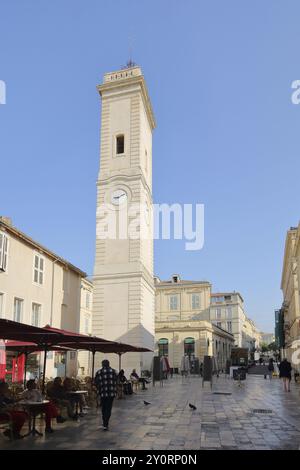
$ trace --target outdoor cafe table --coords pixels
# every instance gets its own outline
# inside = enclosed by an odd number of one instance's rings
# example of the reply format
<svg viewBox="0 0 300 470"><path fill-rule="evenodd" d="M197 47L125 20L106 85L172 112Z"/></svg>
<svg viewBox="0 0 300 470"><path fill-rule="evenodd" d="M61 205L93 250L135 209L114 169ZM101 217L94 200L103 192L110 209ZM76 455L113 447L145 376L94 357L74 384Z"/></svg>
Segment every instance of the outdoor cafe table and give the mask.
<svg viewBox="0 0 300 470"><path fill-rule="evenodd" d="M79 400L80 396L88 393L88 391L86 390L78 390L76 391L68 391L67 394L71 396L71 397L76 399L76 408L75 415L78 420L79 413L78 412L78 410ZM78 397L77 399L75 398Z"/></svg>
<svg viewBox="0 0 300 470"><path fill-rule="evenodd" d="M42 436L43 434L36 430L35 424L36 418L36 417L39 413L43 411L44 405L48 404L49 400L36 401L22 400L17 403L27 410L30 416L29 427L29 432L23 436L25 437L31 434L34 436L37 435Z"/></svg>

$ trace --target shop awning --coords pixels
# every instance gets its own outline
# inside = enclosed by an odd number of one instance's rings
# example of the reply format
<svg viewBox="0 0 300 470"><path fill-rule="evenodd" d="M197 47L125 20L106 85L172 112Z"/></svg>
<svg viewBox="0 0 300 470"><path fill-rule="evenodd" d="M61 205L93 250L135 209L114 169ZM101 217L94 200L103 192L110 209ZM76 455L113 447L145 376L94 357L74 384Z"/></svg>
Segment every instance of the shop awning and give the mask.
<svg viewBox="0 0 300 470"><path fill-rule="evenodd" d="M0 319L0 339L6 339L26 342L30 342L41 345L45 346L46 345L56 344L62 338L62 334L57 331L48 331L43 328L41 328L21 323L5 319Z"/></svg>

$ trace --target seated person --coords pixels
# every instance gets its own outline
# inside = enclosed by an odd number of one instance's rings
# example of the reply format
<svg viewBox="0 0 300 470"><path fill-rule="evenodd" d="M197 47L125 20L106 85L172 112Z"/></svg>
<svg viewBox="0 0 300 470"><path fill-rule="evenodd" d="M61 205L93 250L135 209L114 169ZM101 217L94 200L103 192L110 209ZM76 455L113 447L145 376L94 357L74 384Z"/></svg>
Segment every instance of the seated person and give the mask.
<svg viewBox="0 0 300 470"><path fill-rule="evenodd" d="M13 409L13 405L22 398L15 400L9 397L9 390L7 382L0 382L0 420L4 421L9 417L12 422L12 437L15 439L20 439L23 437L19 434L25 422L28 418L28 414L24 411L21 411ZM3 434L8 437L11 437L11 432L8 428Z"/></svg>
<svg viewBox="0 0 300 470"><path fill-rule="evenodd" d="M136 374L136 369L133 369L133 370L130 376L130 380L134 382L138 382L142 383L142 389L145 390L146 390L145 383L149 383L149 381L148 381L144 378L139 377L137 373Z"/></svg>
<svg viewBox="0 0 300 470"><path fill-rule="evenodd" d="M88 392L87 396L85 397L85 401L86 403L85 408L90 408L90 407L93 403L96 397L97 391L96 387L94 386L92 378L88 376L86 376L84 380L85 382L85 388Z"/></svg>
<svg viewBox="0 0 300 470"><path fill-rule="evenodd" d="M123 368L119 373L117 379L117 384L121 386L125 395L127 395L132 394L132 386L130 382L128 381L126 377Z"/></svg>
<svg viewBox="0 0 300 470"><path fill-rule="evenodd" d="M55 406L53 402L50 402L42 406L42 410L45 414L45 421L46 425L45 432L48 433L52 433L55 431L51 427L51 419L56 418L57 423L62 423L66 421L61 415L60 410ZM34 379L29 379L26 384L27 389L22 393L22 400L35 401L39 402L43 400L43 397L41 391L37 389L37 385Z"/></svg>
<svg viewBox="0 0 300 470"><path fill-rule="evenodd" d="M85 381L82 381L78 379L71 379L74 385L74 389L77 390L85 390L86 385ZM89 408L87 404L87 395L85 394L81 394L80 397L81 397L83 409Z"/></svg>
<svg viewBox="0 0 300 470"><path fill-rule="evenodd" d="M62 406L66 406L67 408L68 416L74 419L76 418L73 407L74 403L70 400L70 396L68 396L62 384L62 380L61 377L56 377L54 380L51 388L49 388L47 393L49 397L53 399L54 403L55 403Z"/></svg>
<svg viewBox="0 0 300 470"><path fill-rule="evenodd" d="M83 395L77 394L79 395L70 394L68 397L68 392L76 391L79 388L77 388L75 383L73 382L71 378L66 377L64 380L63 385L64 390L67 395L69 400L73 403L74 408L74 404L78 403L80 410L80 416L84 416L83 409L83 407L85 404L83 397Z"/></svg>

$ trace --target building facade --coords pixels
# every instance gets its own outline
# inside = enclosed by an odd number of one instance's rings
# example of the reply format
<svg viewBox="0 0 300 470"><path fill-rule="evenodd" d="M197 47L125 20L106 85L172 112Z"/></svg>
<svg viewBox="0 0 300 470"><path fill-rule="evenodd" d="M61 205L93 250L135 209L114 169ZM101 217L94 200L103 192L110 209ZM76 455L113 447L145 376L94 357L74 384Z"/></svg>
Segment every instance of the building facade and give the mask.
<svg viewBox="0 0 300 470"><path fill-rule="evenodd" d="M9 218L0 217L0 317L6 319L41 327L48 325L76 332L80 332L80 320L81 285L85 276L84 272L32 239L12 225ZM48 352L47 359L47 377L53 377L66 374L70 376L77 375L77 352L64 353ZM43 353L29 355L29 361L32 367L39 369L43 359Z"/></svg>
<svg viewBox="0 0 300 470"><path fill-rule="evenodd" d="M229 292L225 293L212 293L211 298L210 315L209 319L218 326L232 333L235 340L235 346L246 348L251 352L259 348L261 341L260 331L259 331L252 319L248 318L245 312L243 299L240 293L236 292Z"/></svg>
<svg viewBox="0 0 300 470"><path fill-rule="evenodd" d="M122 70L105 74L103 82L98 88L102 101L101 142L101 152L100 169L97 186L96 249L94 273L93 334L110 339L124 342L153 350L154 342L154 293L153 270L153 227L152 204L152 132L155 126L153 113L144 78L140 67L130 66ZM133 368L142 369L149 369L152 361L152 353L129 353L123 358L122 363L126 372ZM114 234L106 232L107 219L111 215L116 221L116 230ZM129 231L135 226L138 219L144 230L143 236L136 236ZM111 354L112 365L117 368L118 364L116 356Z"/></svg>
<svg viewBox="0 0 300 470"><path fill-rule="evenodd" d="M155 333L155 354L167 356L171 367L180 369L181 359L185 355L198 357L201 363L205 355L213 356L216 360L217 367L224 370L226 365L226 360L230 358L232 348L234 341L233 335L227 332L207 321L189 320L184 321L176 320L174 321L156 322Z"/></svg>
<svg viewBox="0 0 300 470"><path fill-rule="evenodd" d="M203 362L204 355L210 355L215 357L218 367L224 369L227 360L230 356L234 341L234 337L231 333L212 323L209 319L203 319L209 317L211 290L211 284L206 281L191 281L181 280L179 275L173 275L170 281L162 281L156 276L155 281L155 353L167 356L171 367L179 368L182 357L186 354L197 357Z"/></svg>
<svg viewBox="0 0 300 470"><path fill-rule="evenodd" d="M242 296L236 292L230 292L226 293L212 293L208 319L214 324L233 334L236 346L243 347L245 342L243 332L243 327L245 323L246 317L244 310L244 302Z"/></svg>
<svg viewBox="0 0 300 470"><path fill-rule="evenodd" d="M210 304L211 284L206 281L191 281L181 280L179 275L175 273L169 281L162 281L157 277L155 277L155 321L172 321L199 320L199 316L209 312Z"/></svg>
<svg viewBox="0 0 300 470"><path fill-rule="evenodd" d="M275 335L272 333L267 333L261 332L260 335L261 343L268 345L275 342Z"/></svg>
<svg viewBox="0 0 300 470"><path fill-rule="evenodd" d="M223 338L228 334L233 337L235 346L246 348L251 352L259 348L261 341L261 333L253 321L246 316L243 299L239 292L211 293L211 284L206 281L191 281L181 280L179 275L175 273L169 281L162 281L156 276L155 281L156 294L155 311L156 351L158 347L158 341L164 339L157 337L162 334L161 327L166 328L166 324L172 324L172 334L183 342L181 346L172 346L174 350L174 355L177 364L178 358L184 349L184 339L181 334L176 335L174 328L175 322L187 322L185 327L189 328L196 325L195 321L205 322L202 326L211 324L214 329L214 333L204 333L203 328L201 332L203 341L198 338L197 352L202 355L205 348L204 336L212 342L209 352L216 356L220 355L220 349L218 349L218 341L224 342L224 349L227 343L221 339L217 340L213 337L219 335ZM223 358L227 354L222 354Z"/></svg>
<svg viewBox="0 0 300 470"><path fill-rule="evenodd" d="M261 345L262 342L261 333L254 323L254 321L247 317L246 317L243 325L242 340L242 347L248 348L250 352L254 352L254 351L259 349Z"/></svg>
<svg viewBox="0 0 300 470"><path fill-rule="evenodd" d="M283 295L283 303L280 312L283 317L284 343L282 353L288 360L292 362L292 366L300 372L297 350L299 350L300 342L300 255L300 222L298 227L291 227L288 231L286 237L283 263L281 284L281 288Z"/></svg>

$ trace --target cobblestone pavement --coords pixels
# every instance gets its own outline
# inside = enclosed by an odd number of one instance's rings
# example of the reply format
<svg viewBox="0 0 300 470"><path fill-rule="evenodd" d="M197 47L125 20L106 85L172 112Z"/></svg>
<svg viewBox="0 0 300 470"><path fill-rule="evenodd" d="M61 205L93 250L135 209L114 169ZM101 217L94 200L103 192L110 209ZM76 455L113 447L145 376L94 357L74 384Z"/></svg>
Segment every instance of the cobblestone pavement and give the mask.
<svg viewBox="0 0 300 470"><path fill-rule="evenodd" d="M240 388L237 382L223 376L214 380L212 391L208 382L203 389L200 377L192 376L188 379L178 377L168 380L163 387L149 385L148 391L141 391L123 400L115 400L109 431L105 432L98 427L101 423L99 410L89 410L88 414L78 422L68 421L59 425L55 424L55 434L39 437L27 437L22 440L11 443L4 436L0 436L0 449L140 449L178 450L199 449L299 449L300 441L300 386L293 383L290 394L283 392L280 380L276 377L272 381L266 380L261 376L249 376ZM269 414L253 413L252 409L266 409L273 411ZM190 409L189 402L198 407L194 411ZM144 398L152 404L146 407L143 402ZM38 420L38 427L44 423ZM227 394L213 393L226 392Z"/></svg>

